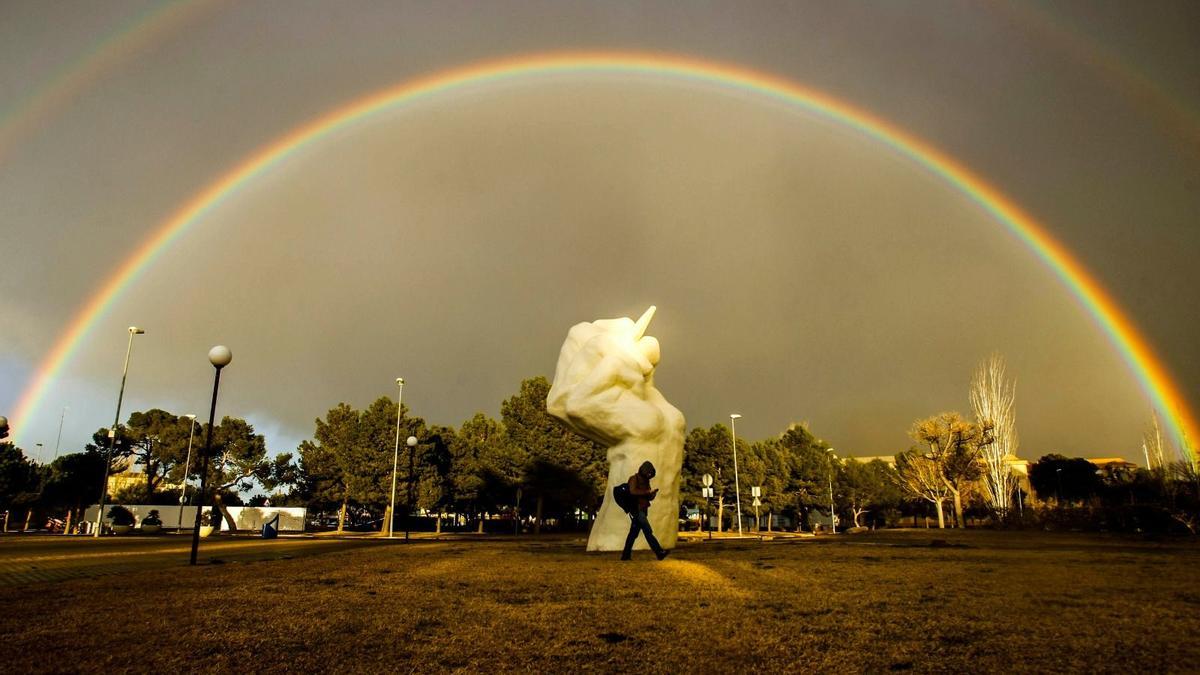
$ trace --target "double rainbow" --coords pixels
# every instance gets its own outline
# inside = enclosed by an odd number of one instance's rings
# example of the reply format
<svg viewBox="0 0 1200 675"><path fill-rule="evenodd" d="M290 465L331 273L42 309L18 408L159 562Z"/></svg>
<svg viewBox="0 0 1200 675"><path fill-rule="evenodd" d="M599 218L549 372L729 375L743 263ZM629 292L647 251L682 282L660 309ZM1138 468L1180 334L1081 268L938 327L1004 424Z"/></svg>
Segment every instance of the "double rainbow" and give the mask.
<svg viewBox="0 0 1200 675"><path fill-rule="evenodd" d="M356 100L299 127L249 156L179 208L116 270L76 316L41 363L17 405L14 428L35 415L51 383L99 319L167 246L238 190L303 147L377 113L473 85L540 76L596 74L650 76L715 85L755 94L811 112L852 128L894 150L949 183L989 213L1040 258L1094 317L1167 421L1168 431L1180 443L1186 437L1200 438L1195 418L1175 383L1142 334L1091 274L1030 215L959 162L918 138L880 118L829 95L774 76L736 66L661 54L591 52L541 54L489 61L410 80Z"/></svg>

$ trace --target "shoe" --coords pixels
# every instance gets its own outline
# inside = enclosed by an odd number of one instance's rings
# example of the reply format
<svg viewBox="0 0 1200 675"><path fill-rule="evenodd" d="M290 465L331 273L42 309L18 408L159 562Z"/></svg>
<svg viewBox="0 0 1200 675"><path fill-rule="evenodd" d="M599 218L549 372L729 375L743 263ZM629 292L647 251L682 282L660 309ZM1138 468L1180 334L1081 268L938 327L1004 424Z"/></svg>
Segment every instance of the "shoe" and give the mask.
<svg viewBox="0 0 1200 675"><path fill-rule="evenodd" d="M621 561L629 561L631 560L631 556L627 555L622 555L620 558Z"/></svg>
<svg viewBox="0 0 1200 675"><path fill-rule="evenodd" d="M664 560L670 553L670 551L664 549L656 553L656 556L659 561Z"/></svg>

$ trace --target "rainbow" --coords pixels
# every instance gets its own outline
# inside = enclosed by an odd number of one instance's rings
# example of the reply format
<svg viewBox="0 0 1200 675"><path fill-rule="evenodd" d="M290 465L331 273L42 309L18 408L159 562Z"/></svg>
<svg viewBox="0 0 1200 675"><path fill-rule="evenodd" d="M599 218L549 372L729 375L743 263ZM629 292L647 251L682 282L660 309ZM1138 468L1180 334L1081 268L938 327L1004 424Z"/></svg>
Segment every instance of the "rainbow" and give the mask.
<svg viewBox="0 0 1200 675"><path fill-rule="evenodd" d="M541 76L598 74L661 77L751 93L833 120L883 144L941 178L975 202L1027 246L1058 276L1105 332L1150 397L1153 406L1164 413L1168 429L1175 439L1200 438L1195 418L1181 392L1145 338L1094 277L1031 216L969 169L933 146L886 121L827 94L778 77L736 66L662 54L590 52L540 54L488 61L409 80L358 99L298 127L248 157L196 194L165 220L82 307L39 366L17 404L14 429L34 415L51 382L76 351L94 325L164 249L240 189L286 159L296 151L372 115L474 85Z"/></svg>

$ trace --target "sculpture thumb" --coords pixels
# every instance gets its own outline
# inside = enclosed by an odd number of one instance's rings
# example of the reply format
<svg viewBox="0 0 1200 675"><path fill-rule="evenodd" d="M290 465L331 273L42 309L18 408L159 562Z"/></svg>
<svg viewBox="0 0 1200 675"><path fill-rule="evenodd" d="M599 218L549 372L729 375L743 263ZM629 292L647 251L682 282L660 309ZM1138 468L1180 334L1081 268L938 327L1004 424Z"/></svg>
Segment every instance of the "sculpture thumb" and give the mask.
<svg viewBox="0 0 1200 675"><path fill-rule="evenodd" d="M656 310L656 306L651 305L637 321L634 328L633 341L635 342L639 340L643 337Z"/></svg>

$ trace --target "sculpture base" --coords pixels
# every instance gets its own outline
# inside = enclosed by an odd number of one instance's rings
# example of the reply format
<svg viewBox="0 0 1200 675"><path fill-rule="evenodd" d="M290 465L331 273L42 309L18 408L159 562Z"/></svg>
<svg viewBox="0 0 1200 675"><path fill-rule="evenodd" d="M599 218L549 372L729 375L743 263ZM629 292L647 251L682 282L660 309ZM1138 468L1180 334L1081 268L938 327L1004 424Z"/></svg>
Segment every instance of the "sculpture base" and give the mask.
<svg viewBox="0 0 1200 675"><path fill-rule="evenodd" d="M587 551L622 551L631 526L631 518L612 499L613 488L624 483L635 473L642 462L653 457L659 473L652 481L652 486L659 489L659 497L652 502L647 514L654 535L664 549L674 549L678 533L678 484L682 453L682 447L673 455L680 460L664 461L659 455L663 454L658 446L634 442L627 442L609 449L610 471L601 507L591 529L587 547ZM644 536L639 533L632 550L648 550L649 546Z"/></svg>

